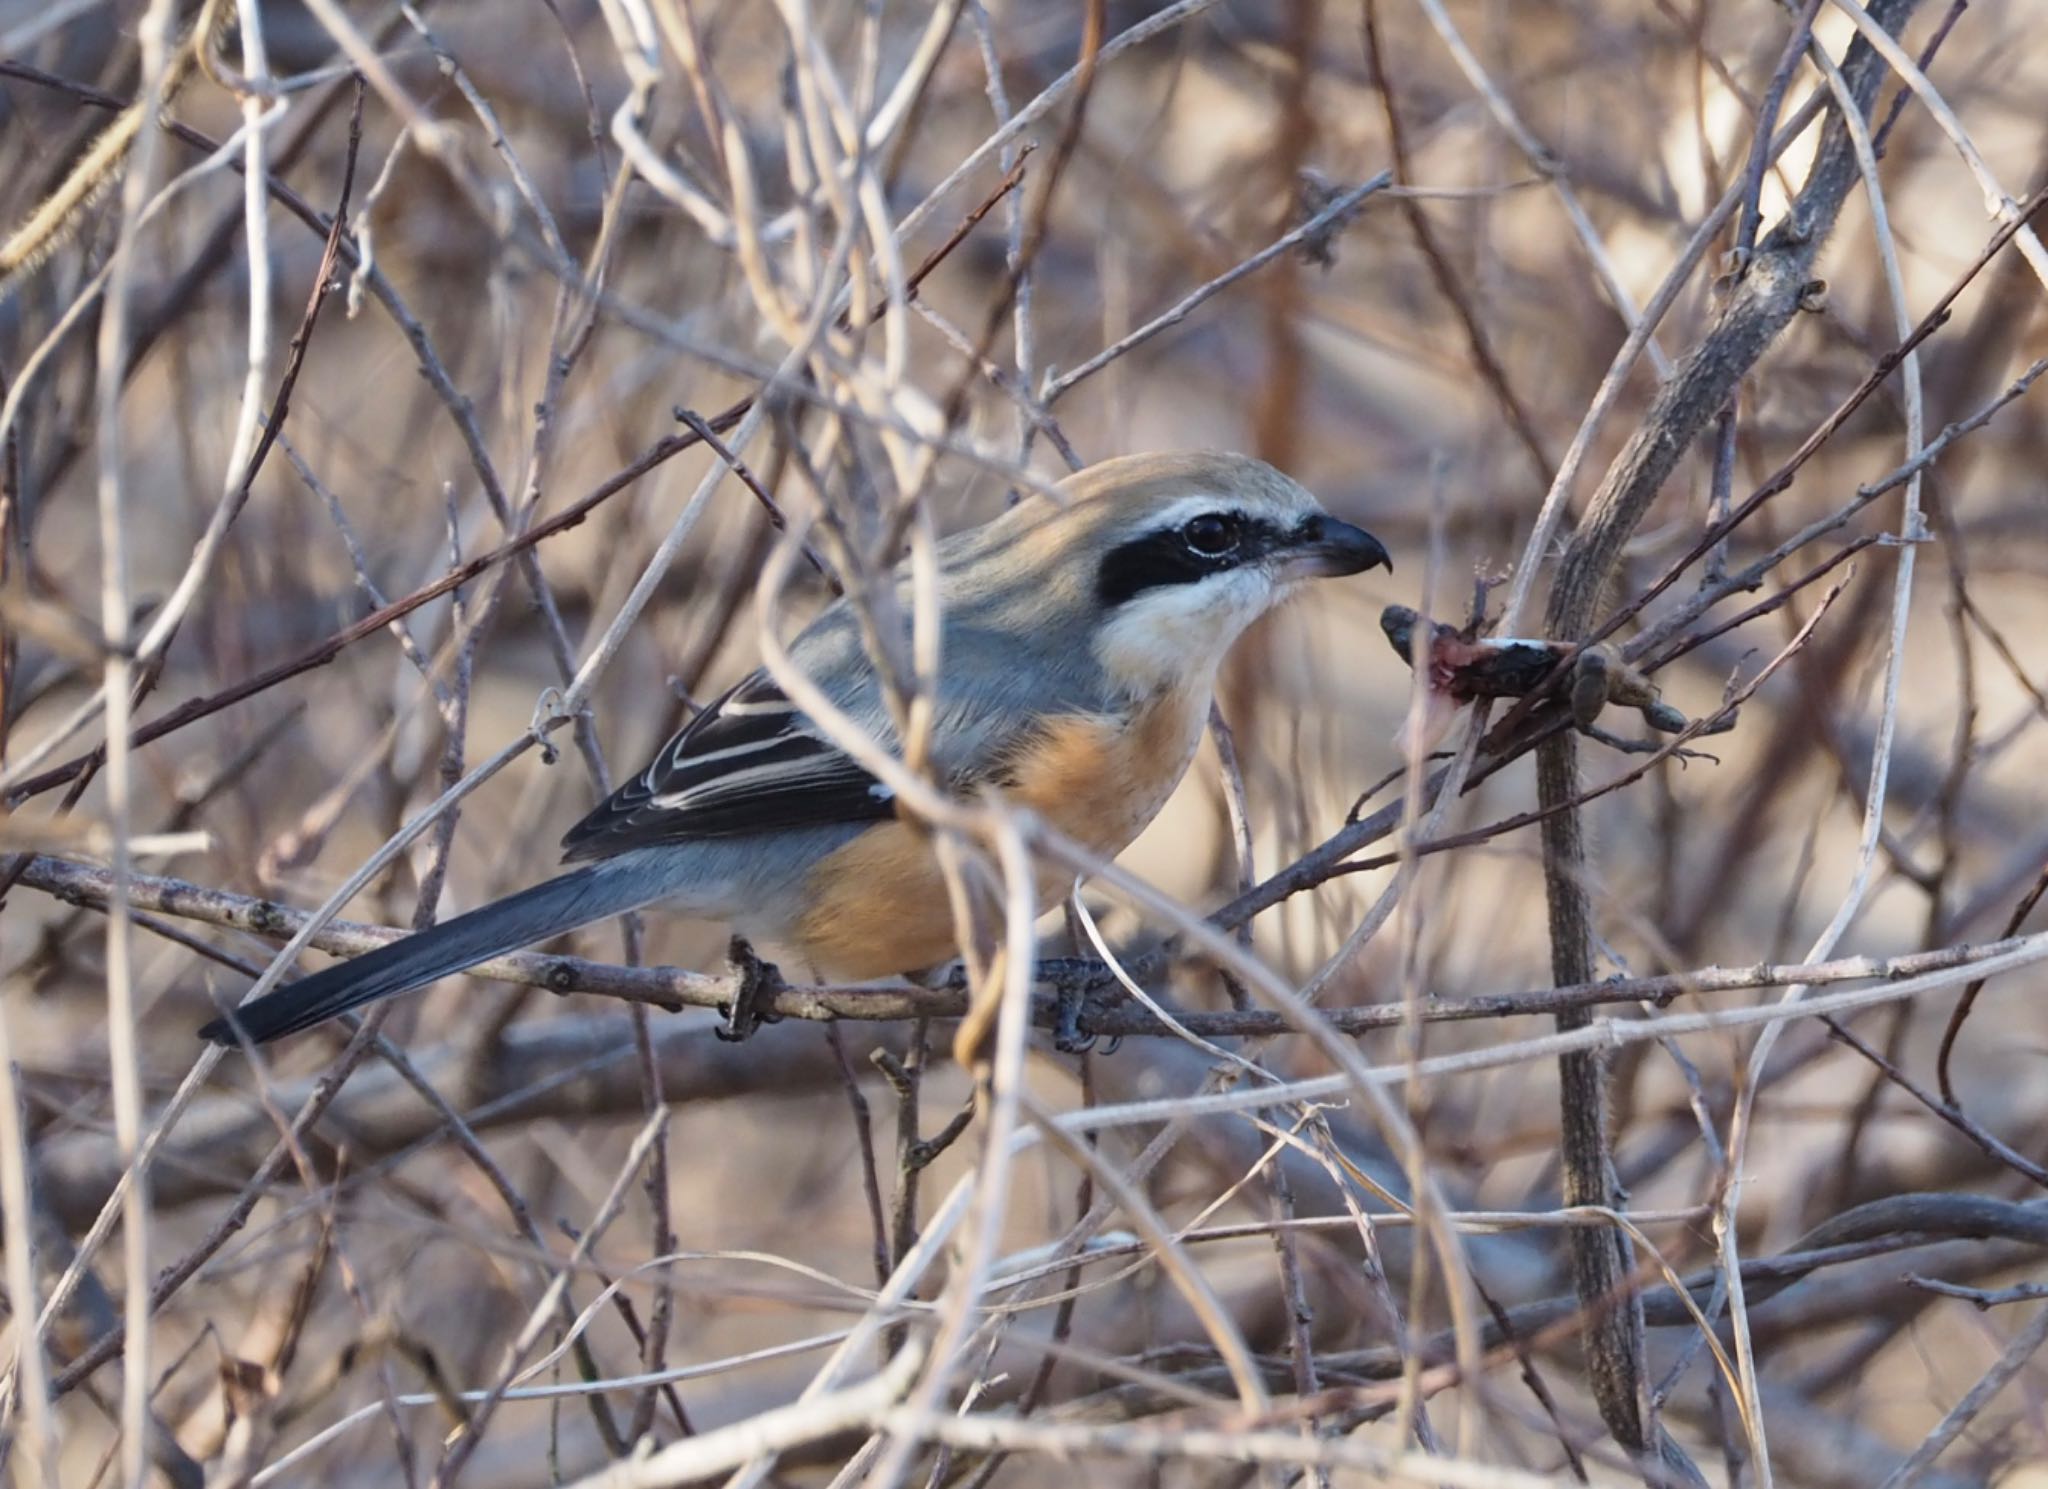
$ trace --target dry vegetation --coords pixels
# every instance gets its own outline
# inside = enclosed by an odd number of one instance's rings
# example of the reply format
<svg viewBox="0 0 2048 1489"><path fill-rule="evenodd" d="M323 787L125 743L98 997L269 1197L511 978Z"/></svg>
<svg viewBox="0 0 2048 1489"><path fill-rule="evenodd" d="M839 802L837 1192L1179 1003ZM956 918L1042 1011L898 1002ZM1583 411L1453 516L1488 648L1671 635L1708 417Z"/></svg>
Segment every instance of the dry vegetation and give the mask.
<svg viewBox="0 0 2048 1489"><path fill-rule="evenodd" d="M2020 1485L2048 1477L2044 1169L2048 674L2041 244L2023 224L2048 155L2040 0L1271 0L869 0L238 0L0 4L1 432L1 1116L8 1468L19 1484L1370 1484ZM1220 735L1161 821L1085 901L1144 1002L1096 962L1079 917L1041 921L1039 981L858 993L785 985L750 1040L714 1037L731 986L715 926L614 925L247 1059L192 1039L216 1000L539 878L560 831L671 728L828 597L798 540L849 575L1082 460L1184 445L1257 450L1390 542L1398 571L1320 593L1250 638L1227 679ZM1559 693L1500 703L1402 770L1410 678L1377 629L1388 601L1464 620L1478 579L1499 635L1611 638L1702 731L1673 740L1614 707L1600 721L1632 753L1567 732ZM940 834L1000 879L1047 844L996 807L941 812ZM978 1072L953 1061L953 1029L974 998L1000 1015Z"/></svg>

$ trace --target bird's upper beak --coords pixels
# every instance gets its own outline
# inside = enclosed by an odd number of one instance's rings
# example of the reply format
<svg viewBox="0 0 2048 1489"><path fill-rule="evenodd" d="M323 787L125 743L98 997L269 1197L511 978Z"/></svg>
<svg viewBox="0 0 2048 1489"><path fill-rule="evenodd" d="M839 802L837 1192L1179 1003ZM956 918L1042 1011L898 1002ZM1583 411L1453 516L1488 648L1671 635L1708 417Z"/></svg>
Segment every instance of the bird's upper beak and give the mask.
<svg viewBox="0 0 2048 1489"><path fill-rule="evenodd" d="M1307 518L1296 530L1291 540L1276 554L1283 579L1303 579L1351 575L1379 567L1392 568L1390 557L1382 544L1365 530L1324 514Z"/></svg>

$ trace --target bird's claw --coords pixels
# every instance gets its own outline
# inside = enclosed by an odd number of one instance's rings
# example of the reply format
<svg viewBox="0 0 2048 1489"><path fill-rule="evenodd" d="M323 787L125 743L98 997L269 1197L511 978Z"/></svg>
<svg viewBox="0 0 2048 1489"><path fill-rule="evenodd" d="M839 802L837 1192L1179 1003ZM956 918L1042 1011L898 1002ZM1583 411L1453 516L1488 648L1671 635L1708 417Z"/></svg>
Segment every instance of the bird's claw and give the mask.
<svg viewBox="0 0 2048 1489"><path fill-rule="evenodd" d="M1099 968L1093 972L1053 978L1054 998L1052 1038L1055 1050L1069 1054L1101 1053L1106 1056L1115 1054L1125 1040L1123 1034L1104 1035L1082 1028L1092 1001L1100 995L1105 1007L1114 1007L1126 999L1114 981Z"/></svg>
<svg viewBox="0 0 2048 1489"><path fill-rule="evenodd" d="M1082 1031L1081 1020L1086 1001L1086 986L1078 981L1062 981L1055 991L1055 1014L1053 1041L1056 1051L1068 1054L1086 1053L1094 1048L1098 1036Z"/></svg>
<svg viewBox="0 0 2048 1489"><path fill-rule="evenodd" d="M767 1000L783 981L776 965L760 958L745 938L735 935L729 943L727 957L735 979L735 993L731 1003L718 1005L725 1021L714 1030L720 1040L737 1043L748 1039L765 1023L779 1022L781 1016L767 1005Z"/></svg>

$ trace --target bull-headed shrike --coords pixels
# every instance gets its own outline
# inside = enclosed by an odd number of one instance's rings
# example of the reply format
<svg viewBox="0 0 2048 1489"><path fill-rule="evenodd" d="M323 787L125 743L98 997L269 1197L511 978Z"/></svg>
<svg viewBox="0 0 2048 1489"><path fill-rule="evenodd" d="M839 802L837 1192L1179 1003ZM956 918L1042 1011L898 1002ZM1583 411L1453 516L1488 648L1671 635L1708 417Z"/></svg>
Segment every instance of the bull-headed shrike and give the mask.
<svg viewBox="0 0 2048 1489"><path fill-rule="evenodd" d="M958 794L991 787L1102 858L1122 852L1163 806L1198 750L1220 662L1248 626L1308 580L1391 566L1385 548L1367 532L1329 516L1305 488L1260 461L1227 454L1151 454L1108 460L1064 480L1061 501L1033 494L993 521L938 544L942 660L928 757L937 780ZM957 955L955 918L929 835L899 817L892 793L813 724L764 670L755 672L688 722L641 772L566 834L563 875L282 987L201 1030L213 1042L268 1041L570 930L654 904L729 924L748 939L787 949L817 974L856 981L930 970ZM823 611L789 647L789 659L837 707L893 751L896 731L855 615L843 600ZM1064 893L1063 871L1046 868L1045 901Z"/></svg>

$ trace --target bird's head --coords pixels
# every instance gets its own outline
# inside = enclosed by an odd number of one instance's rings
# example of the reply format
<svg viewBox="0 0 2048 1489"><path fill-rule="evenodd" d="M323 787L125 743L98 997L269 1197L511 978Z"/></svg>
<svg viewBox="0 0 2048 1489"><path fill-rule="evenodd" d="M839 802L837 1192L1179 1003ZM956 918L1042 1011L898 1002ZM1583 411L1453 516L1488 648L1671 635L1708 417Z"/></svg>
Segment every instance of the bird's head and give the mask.
<svg viewBox="0 0 2048 1489"><path fill-rule="evenodd" d="M1087 608L1096 659L1120 682L1142 687L1213 671L1247 626L1313 578L1349 575L1391 563L1384 547L1369 532L1330 516L1304 487L1261 461L1237 454L1141 454L1104 461L1062 482L1066 505L1035 497L1004 519L1042 577L1064 594L1064 603Z"/></svg>

